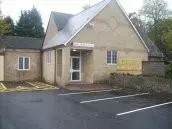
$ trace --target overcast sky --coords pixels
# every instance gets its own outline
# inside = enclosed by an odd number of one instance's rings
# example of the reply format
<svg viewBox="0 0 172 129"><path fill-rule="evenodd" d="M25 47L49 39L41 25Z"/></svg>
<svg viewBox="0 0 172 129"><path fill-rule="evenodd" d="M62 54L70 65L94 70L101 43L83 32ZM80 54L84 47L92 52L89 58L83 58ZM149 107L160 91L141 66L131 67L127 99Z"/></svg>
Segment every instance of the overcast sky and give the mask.
<svg viewBox="0 0 172 129"><path fill-rule="evenodd" d="M81 11L82 11L83 6L89 4L89 0L1 0L2 2L1 6L2 10L2 14L6 16L7 15L9 15L15 20L13 21L17 21L20 15L20 11L22 10L29 9L33 7L33 5L38 9L41 14L43 21L45 29L46 27L48 22L49 16L51 11L57 11L67 13L75 14ZM127 13L132 12L139 10L142 6L143 2L143 0L119 0L123 7L126 11ZM168 6L169 9L172 10L172 0L167 0ZM90 2L92 5L96 3L102 1L100 0L90 0Z"/></svg>

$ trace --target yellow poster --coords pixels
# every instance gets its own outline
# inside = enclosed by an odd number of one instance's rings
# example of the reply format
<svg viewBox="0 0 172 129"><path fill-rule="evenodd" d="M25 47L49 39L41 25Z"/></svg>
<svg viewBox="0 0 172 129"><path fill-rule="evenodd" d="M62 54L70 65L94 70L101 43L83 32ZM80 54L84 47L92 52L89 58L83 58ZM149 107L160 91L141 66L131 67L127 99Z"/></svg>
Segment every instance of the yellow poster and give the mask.
<svg viewBox="0 0 172 129"><path fill-rule="evenodd" d="M122 70L125 74L128 70L128 73L132 72L130 73L137 72L141 72L142 68L142 62L139 60L118 60L117 65L117 71L121 71L122 73Z"/></svg>

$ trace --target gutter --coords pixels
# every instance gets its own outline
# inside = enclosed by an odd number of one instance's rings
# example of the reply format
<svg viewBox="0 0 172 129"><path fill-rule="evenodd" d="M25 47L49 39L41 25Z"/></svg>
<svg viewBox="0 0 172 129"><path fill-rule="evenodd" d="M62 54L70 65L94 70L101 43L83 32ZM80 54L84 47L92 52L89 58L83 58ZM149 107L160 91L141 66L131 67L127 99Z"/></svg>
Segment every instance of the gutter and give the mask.
<svg viewBox="0 0 172 129"><path fill-rule="evenodd" d="M41 71L41 75L40 78L42 82L43 80L43 51L40 50L40 61L41 69L40 73Z"/></svg>

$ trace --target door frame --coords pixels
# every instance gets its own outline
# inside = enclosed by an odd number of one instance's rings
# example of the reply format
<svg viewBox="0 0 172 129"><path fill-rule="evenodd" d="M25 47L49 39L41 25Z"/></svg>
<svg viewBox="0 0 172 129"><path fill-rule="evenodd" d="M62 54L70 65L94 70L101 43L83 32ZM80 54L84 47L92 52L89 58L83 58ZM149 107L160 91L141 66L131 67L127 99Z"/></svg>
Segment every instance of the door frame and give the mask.
<svg viewBox="0 0 172 129"><path fill-rule="evenodd" d="M70 61L70 81L75 82L81 81L82 80L81 77L81 53L80 51L80 56L71 56ZM75 58L79 59L79 70L74 70L72 69L73 59ZM79 72L79 80L72 80L72 73L75 72Z"/></svg>

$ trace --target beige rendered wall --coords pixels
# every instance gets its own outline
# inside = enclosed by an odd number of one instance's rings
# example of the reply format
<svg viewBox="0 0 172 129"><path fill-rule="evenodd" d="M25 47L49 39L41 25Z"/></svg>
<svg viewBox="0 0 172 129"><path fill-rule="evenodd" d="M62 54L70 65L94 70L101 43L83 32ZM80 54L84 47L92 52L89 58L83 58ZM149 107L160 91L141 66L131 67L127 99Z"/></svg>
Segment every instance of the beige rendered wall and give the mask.
<svg viewBox="0 0 172 129"><path fill-rule="evenodd" d="M104 8L101 13L96 16L93 21L90 22L94 23L94 27L88 25L81 31L77 34L73 40L73 42L86 42L90 43L90 42L95 44L95 47L93 51L93 55L94 69L93 67L94 75L94 82L100 81L108 79L110 73L115 72L116 72L118 63L113 65L108 65L106 62L106 54L107 50L116 50L118 54L117 56L117 60L127 60L146 61L148 60L148 55L147 50L144 45L143 43L135 32L135 31L128 20L123 13L117 4L114 0L112 0L109 5Z"/></svg>
<svg viewBox="0 0 172 129"><path fill-rule="evenodd" d="M53 18L51 14L50 17L49 22L47 27L46 36L44 40L44 44L46 44L57 34L57 30L58 30Z"/></svg>
<svg viewBox="0 0 172 129"><path fill-rule="evenodd" d="M11 50L7 49L5 53L5 60L4 58L5 64L5 81L16 81L33 80L40 80L41 78L41 54L39 50L25 50L21 49ZM30 57L30 70L26 71L19 71L18 68L18 58L21 57Z"/></svg>
<svg viewBox="0 0 172 129"><path fill-rule="evenodd" d="M62 74L61 78L60 85L64 86L68 84L70 80L70 48L68 47L64 47L66 48L62 48Z"/></svg>
<svg viewBox="0 0 172 129"><path fill-rule="evenodd" d="M0 55L0 81L4 81L4 56L2 55Z"/></svg>
<svg viewBox="0 0 172 129"><path fill-rule="evenodd" d="M55 50L50 50L48 51L44 51L43 54L42 60L43 64L42 68L43 72L42 70L43 74L43 80L50 83L54 83L54 79L55 67ZM51 54L51 55L50 58L51 56L50 62L46 61L48 60L48 52L52 53Z"/></svg>
<svg viewBox="0 0 172 129"><path fill-rule="evenodd" d="M55 65L56 69L56 75L55 73L56 79L56 83L59 85L63 85L62 82L63 81L62 74L62 49L56 49L56 57L55 55L56 59L55 58L56 62L56 67Z"/></svg>
<svg viewBox="0 0 172 129"><path fill-rule="evenodd" d="M47 62L47 58L48 50L43 52L43 80L50 83L55 83L61 86L64 86L68 84L70 80L70 48L66 47L64 48L62 48L54 50L49 50L50 53L51 51L51 63L49 63ZM56 65L55 63L56 61ZM54 80L55 79L57 80Z"/></svg>
<svg viewBox="0 0 172 129"><path fill-rule="evenodd" d="M61 86L64 86L70 83L70 58L71 60L70 54L71 48L69 47L62 47L64 48L56 49L56 57L55 55L56 64L55 68L56 74L55 72L56 80L55 84L56 83ZM92 70L93 66L93 55L92 51L82 51L81 54L81 78L82 82L88 84L93 83L93 74Z"/></svg>
<svg viewBox="0 0 172 129"><path fill-rule="evenodd" d="M93 52L91 51L81 51L81 79L83 83L88 84L93 83Z"/></svg>

